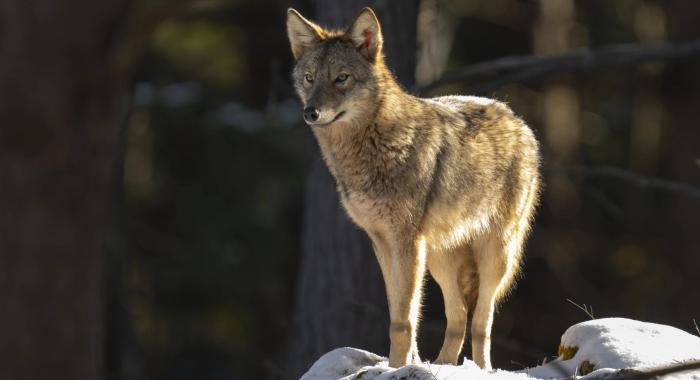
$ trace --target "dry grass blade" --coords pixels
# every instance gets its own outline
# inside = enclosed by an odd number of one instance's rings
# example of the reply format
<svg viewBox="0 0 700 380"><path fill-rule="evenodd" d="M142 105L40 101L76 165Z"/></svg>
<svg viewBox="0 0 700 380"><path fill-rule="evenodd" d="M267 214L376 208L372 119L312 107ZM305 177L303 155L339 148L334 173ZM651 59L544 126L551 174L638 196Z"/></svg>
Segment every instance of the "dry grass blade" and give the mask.
<svg viewBox="0 0 700 380"><path fill-rule="evenodd" d="M570 303L578 308L587 314L591 319L595 319L592 306L584 304L580 305L576 303L570 299L565 299Z"/></svg>

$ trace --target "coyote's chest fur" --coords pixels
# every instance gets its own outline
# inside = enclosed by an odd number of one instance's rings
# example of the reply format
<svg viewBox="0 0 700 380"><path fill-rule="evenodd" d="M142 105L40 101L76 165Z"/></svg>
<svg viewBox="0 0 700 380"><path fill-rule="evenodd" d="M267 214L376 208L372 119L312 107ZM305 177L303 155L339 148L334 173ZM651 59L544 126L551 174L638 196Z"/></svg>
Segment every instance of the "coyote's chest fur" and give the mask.
<svg viewBox="0 0 700 380"><path fill-rule="evenodd" d="M402 200L406 201L413 197L416 189L406 189L407 182L416 182L412 172L416 159L416 152L411 145L413 138L405 135L397 136L399 130L406 127L402 125L381 125L374 123L354 131L349 129L355 127L346 124L337 125L317 134L327 164L336 181L343 206L355 223L367 230L381 229L384 225L398 222L397 218L400 213Z"/></svg>

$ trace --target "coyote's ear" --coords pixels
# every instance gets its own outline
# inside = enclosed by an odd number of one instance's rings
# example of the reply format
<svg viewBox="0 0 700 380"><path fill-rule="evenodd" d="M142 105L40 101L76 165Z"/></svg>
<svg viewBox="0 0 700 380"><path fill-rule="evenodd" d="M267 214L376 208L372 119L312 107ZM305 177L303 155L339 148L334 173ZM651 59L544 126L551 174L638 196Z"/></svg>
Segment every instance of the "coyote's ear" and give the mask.
<svg viewBox="0 0 700 380"><path fill-rule="evenodd" d="M301 56L310 50L322 40L324 33L323 29L319 26L309 21L302 16L295 10L292 8L288 8L287 25L287 32L294 58L298 60Z"/></svg>
<svg viewBox="0 0 700 380"><path fill-rule="evenodd" d="M375 14L369 7L365 7L361 11L347 33L349 34L359 52L369 60L373 62L381 51L383 39L379 22Z"/></svg>

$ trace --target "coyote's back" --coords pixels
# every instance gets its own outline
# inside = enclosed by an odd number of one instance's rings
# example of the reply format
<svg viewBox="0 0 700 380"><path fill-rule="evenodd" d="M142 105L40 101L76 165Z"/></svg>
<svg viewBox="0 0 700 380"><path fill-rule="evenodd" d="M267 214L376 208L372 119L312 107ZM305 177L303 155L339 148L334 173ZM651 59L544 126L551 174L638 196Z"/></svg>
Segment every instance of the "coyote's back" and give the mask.
<svg viewBox="0 0 700 380"><path fill-rule="evenodd" d="M472 357L481 367L490 368L490 333L496 303L509 288L518 269L523 246L537 201L540 187L538 145L531 130L502 103L489 99L464 96L450 96L431 99L420 99L405 93L397 84L383 61L381 28L373 12L366 7L346 31L327 31L290 9L287 23L288 33L296 61L293 76L295 87L304 105L304 118L318 140L324 159L335 178L342 203L351 218L370 235L385 281L391 318L390 365L395 367L419 360L416 344L421 288L426 268L442 288L447 320L445 339L437 361L456 363L464 338L468 312L472 313Z"/></svg>

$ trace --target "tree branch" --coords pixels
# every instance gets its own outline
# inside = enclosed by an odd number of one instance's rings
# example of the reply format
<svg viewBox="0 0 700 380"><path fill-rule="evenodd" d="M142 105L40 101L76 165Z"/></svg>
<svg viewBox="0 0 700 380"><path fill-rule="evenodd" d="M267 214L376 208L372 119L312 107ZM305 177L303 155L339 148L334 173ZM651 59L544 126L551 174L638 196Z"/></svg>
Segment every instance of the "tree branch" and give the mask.
<svg viewBox="0 0 700 380"><path fill-rule="evenodd" d="M638 187L656 189L668 192L682 194L693 198L700 199L700 188L686 183L654 177L647 177L615 167L607 166L573 166L571 167L557 167L545 169L545 173L557 175L592 177L600 177L616 179L630 183Z"/></svg>
<svg viewBox="0 0 700 380"><path fill-rule="evenodd" d="M418 93L424 93L444 85L471 80L490 75L502 75L493 80L482 81L469 87L471 92L480 93L492 91L506 84L523 81L562 71L583 71L606 67L631 65L646 62L673 60L700 56L700 40L677 44L666 43L652 46L646 46L634 44L625 44L613 45L594 50L582 49L551 56L516 56L500 58L495 60L473 64L447 73L434 82L413 88Z"/></svg>

